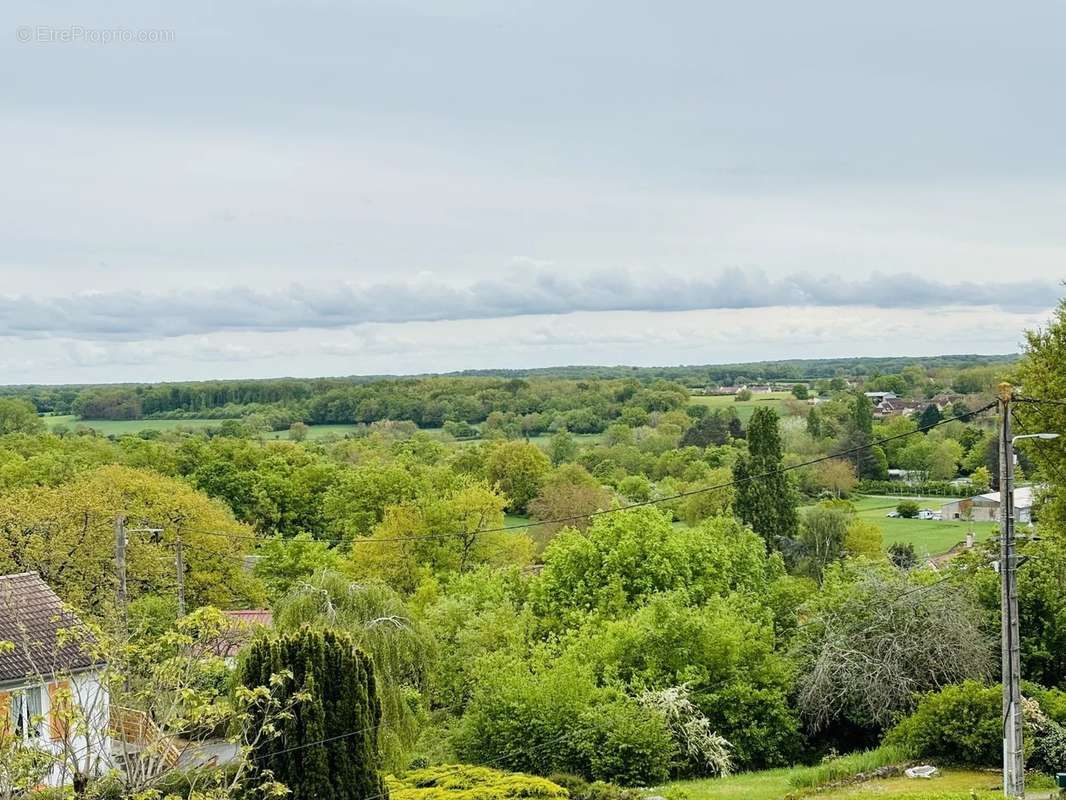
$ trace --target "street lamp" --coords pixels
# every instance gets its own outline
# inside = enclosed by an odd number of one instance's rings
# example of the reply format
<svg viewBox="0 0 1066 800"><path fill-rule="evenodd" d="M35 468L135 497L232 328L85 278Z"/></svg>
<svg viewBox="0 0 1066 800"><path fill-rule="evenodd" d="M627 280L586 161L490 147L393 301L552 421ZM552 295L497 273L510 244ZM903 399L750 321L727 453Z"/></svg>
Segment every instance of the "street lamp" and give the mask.
<svg viewBox="0 0 1066 800"><path fill-rule="evenodd" d="M1029 439L1052 440L1059 438L1061 434L1057 433L1045 432L1046 433L1041 433L1018 435L1013 437L1011 442L1012 446L1019 440Z"/></svg>

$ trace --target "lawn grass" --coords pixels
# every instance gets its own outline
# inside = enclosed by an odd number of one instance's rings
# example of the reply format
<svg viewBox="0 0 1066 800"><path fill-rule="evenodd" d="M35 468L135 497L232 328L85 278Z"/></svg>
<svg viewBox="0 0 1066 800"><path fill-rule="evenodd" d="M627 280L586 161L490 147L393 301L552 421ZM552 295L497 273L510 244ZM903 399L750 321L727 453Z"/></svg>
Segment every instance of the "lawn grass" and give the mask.
<svg viewBox="0 0 1066 800"><path fill-rule="evenodd" d="M680 789L692 800L783 800L787 797L809 795L825 800L843 800L851 798L878 798L882 800L920 800L925 797L940 800L969 800L973 796L983 800L1001 796L999 772L993 771L981 771L948 769L932 779L909 779L904 776L869 781L814 793L811 788L797 789L796 778L817 767L796 767L737 774L725 778L679 781L649 790L649 794L659 795Z"/></svg>
<svg viewBox="0 0 1066 800"><path fill-rule="evenodd" d="M887 514L895 510L901 499L915 500L921 508L938 509L953 498L906 495L902 497L898 496L856 495L849 500L856 507L856 516L874 523L881 529L883 545L886 549L894 543L913 544L917 556L924 558L943 554L959 543L965 541L967 532L972 529L978 542L986 540L994 535L999 528L996 522L978 522L970 523L959 520L929 520L897 518L889 518Z"/></svg>
<svg viewBox="0 0 1066 800"><path fill-rule="evenodd" d="M650 790L649 794L656 795L671 794L676 790L681 790L691 800L781 800L793 790L790 780L794 770L789 767L755 772L740 773L729 777L678 781Z"/></svg>
<svg viewBox="0 0 1066 800"><path fill-rule="evenodd" d="M737 401L733 395L695 395L689 398L692 404L708 406L713 410L734 408L740 420L745 424L749 421L756 408L764 406L772 408L780 414L787 399L795 399L790 392L757 393L748 401Z"/></svg>
<svg viewBox="0 0 1066 800"><path fill-rule="evenodd" d="M853 499L859 517L875 522L882 530L883 543L886 548L894 543L911 544L920 557L939 555L965 539L967 531L973 529L976 541L982 541L991 537L998 530L995 522L978 522L970 523L959 520L930 520L891 518L885 516L895 509L901 498L896 496L863 496ZM907 498L916 500L920 507L937 510L952 498L919 496Z"/></svg>

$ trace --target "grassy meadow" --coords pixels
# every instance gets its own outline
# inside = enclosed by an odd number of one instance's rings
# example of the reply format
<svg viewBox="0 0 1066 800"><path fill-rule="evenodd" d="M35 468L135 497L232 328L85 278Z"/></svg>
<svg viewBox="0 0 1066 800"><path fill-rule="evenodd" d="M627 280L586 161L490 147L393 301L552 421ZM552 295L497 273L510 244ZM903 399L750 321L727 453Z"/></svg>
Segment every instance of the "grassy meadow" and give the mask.
<svg viewBox="0 0 1066 800"><path fill-rule="evenodd" d="M61 427L73 428L83 427L92 429L103 435L116 436L139 433L146 430L163 431L171 431L179 429L199 429L220 424L221 420L198 419L176 420L84 420L72 415L47 415L42 418L49 430Z"/></svg>
<svg viewBox="0 0 1066 800"><path fill-rule="evenodd" d="M754 394L750 400L738 401L731 395L695 395L690 398L692 404L708 406L713 410L734 408L741 422L747 424L757 407L767 406L782 414L784 404L787 400L795 399L789 391Z"/></svg>
<svg viewBox="0 0 1066 800"><path fill-rule="evenodd" d="M93 420L81 419L73 415L46 415L42 417L49 431L62 426L72 429L80 427L89 428L105 436L135 435L144 431L154 431L197 430L218 426L225 420L215 419L148 420ZM314 440L333 435L343 436L356 430L357 425L316 425L308 427L308 439ZM265 432L262 438L275 440L289 438L288 430Z"/></svg>
<svg viewBox="0 0 1066 800"><path fill-rule="evenodd" d="M342 437L355 431L359 426L352 424L322 424L320 425L309 425L307 431L307 440L313 440L320 439L331 435ZM288 430L281 430L279 431L274 431L264 434L264 438L274 440L285 439L289 439L289 434Z"/></svg>

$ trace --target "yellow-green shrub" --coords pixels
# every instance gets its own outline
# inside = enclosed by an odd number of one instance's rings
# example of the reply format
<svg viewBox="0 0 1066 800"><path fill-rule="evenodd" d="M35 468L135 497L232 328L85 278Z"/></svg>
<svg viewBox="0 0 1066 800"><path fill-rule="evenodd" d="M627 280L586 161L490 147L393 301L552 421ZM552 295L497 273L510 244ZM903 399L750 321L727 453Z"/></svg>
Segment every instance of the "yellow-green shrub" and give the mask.
<svg viewBox="0 0 1066 800"><path fill-rule="evenodd" d="M569 794L565 789L546 779L521 773L511 773L473 765L440 765L410 772L401 777L388 776L386 780L391 800L511 800L515 798L534 798L538 800L567 800Z"/></svg>

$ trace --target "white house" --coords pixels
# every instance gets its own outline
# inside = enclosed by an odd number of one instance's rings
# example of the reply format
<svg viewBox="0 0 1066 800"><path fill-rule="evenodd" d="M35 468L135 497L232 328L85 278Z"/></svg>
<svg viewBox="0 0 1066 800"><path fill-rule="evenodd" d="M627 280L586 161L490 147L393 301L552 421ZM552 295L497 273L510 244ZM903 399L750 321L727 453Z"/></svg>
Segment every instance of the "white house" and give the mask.
<svg viewBox="0 0 1066 800"><path fill-rule="evenodd" d="M943 519L962 519L978 521L998 521L1000 517L1000 492L990 492L972 497L953 501L942 506L941 511ZM1015 487L1014 494L1015 522L1022 524L1028 524L1032 521L1033 487Z"/></svg>
<svg viewBox="0 0 1066 800"><path fill-rule="evenodd" d="M93 653L95 642L78 619L65 607L60 599L35 572L0 576L0 641L7 643L0 651L0 735L18 737L26 747L38 748L48 754L37 783L52 786L68 785L84 777L98 775L111 767L108 693L102 678L106 665Z"/></svg>

